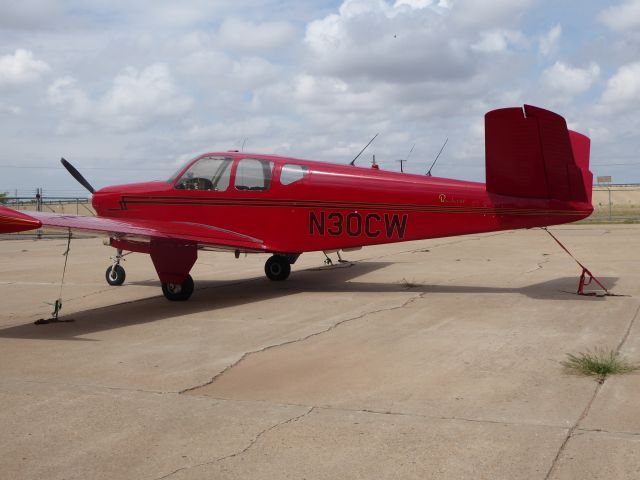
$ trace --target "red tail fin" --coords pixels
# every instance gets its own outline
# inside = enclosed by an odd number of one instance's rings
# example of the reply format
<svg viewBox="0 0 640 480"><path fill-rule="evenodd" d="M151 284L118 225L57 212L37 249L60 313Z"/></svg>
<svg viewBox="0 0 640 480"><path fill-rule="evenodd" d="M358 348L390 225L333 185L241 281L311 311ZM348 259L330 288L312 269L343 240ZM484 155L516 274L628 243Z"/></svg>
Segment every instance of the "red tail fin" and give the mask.
<svg viewBox="0 0 640 480"><path fill-rule="evenodd" d="M588 169L589 157L589 139L582 135L568 130L564 118L552 112L525 104L524 108L508 108L491 111L485 115L486 187L488 192L519 197L557 199L567 201L590 202L592 174Z"/></svg>
<svg viewBox="0 0 640 480"><path fill-rule="evenodd" d="M581 171L584 184L584 189L587 194L587 199L588 203L591 203L592 197L593 173L589 170L590 146L590 139L584 135L574 131L569 130L570 137L574 159L576 164Z"/></svg>

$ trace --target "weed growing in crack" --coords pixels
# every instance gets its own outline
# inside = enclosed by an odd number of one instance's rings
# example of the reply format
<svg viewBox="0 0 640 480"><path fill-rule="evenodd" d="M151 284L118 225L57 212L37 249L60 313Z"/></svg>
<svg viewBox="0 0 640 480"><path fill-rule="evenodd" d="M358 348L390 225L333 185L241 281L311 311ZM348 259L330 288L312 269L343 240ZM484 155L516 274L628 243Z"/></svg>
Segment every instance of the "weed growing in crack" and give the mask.
<svg viewBox="0 0 640 480"><path fill-rule="evenodd" d="M409 289L418 287L421 285L420 284L412 282L410 282L404 278L403 278L400 284L403 288Z"/></svg>
<svg viewBox="0 0 640 480"><path fill-rule="evenodd" d="M628 373L640 369L640 365L630 363L625 360L620 358L619 354L613 350L607 351L603 349L596 349L592 351L583 352L576 355L572 354L567 354L567 359L561 363L565 369L570 373L597 377L598 381L602 383L608 375Z"/></svg>

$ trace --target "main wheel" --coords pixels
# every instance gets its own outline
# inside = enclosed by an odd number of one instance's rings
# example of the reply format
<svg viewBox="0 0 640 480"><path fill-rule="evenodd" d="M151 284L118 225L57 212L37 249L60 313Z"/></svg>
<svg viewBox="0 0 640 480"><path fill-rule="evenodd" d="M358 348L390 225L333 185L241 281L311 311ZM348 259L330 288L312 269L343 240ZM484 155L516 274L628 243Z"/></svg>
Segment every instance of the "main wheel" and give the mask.
<svg viewBox="0 0 640 480"><path fill-rule="evenodd" d="M273 281L282 281L287 279L291 271L291 267L289 262L287 258L279 255L273 255L266 261L265 266L265 273L268 278Z"/></svg>
<svg viewBox="0 0 640 480"><path fill-rule="evenodd" d="M105 273L106 280L109 285L114 286L119 286L123 284L125 280L126 274L124 268L119 265L112 266L108 267Z"/></svg>
<svg viewBox="0 0 640 480"><path fill-rule="evenodd" d="M185 301L189 299L192 294L194 290L194 282L191 276L188 274L182 284L166 283L162 283L162 290L164 295L168 300L173 301Z"/></svg>

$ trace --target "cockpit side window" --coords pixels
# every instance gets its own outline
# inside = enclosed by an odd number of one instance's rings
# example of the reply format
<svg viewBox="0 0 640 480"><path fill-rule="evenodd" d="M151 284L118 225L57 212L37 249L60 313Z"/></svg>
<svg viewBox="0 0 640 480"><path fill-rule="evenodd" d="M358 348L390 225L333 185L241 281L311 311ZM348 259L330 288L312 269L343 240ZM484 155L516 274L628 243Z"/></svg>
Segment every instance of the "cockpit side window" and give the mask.
<svg viewBox="0 0 640 480"><path fill-rule="evenodd" d="M190 167L175 185L175 189L217 191L225 191L229 188L232 159L228 157L206 157L199 160Z"/></svg>
<svg viewBox="0 0 640 480"><path fill-rule="evenodd" d="M308 168L306 166L297 164L286 164L282 166L280 177L280 183L283 185L288 185L303 179L308 172Z"/></svg>
<svg viewBox="0 0 640 480"><path fill-rule="evenodd" d="M269 189L274 165L273 161L265 160L261 160L249 158L243 158L238 163L235 178L235 189L240 190L265 191Z"/></svg>

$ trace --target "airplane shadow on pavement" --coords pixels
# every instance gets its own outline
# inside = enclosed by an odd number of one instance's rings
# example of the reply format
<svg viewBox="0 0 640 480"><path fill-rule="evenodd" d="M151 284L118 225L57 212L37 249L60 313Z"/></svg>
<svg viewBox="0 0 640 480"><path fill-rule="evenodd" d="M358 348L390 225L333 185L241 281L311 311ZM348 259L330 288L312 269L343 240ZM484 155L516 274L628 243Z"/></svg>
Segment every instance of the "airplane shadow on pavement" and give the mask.
<svg viewBox="0 0 640 480"><path fill-rule="evenodd" d="M290 279L284 282L272 282L263 277L256 277L234 282L198 280L192 298L185 302L170 302L160 295L133 301L75 312L67 316L75 321L67 323L57 323L39 326L31 323L0 329L0 338L11 338L90 341L96 340L81 337L92 333L168 319L174 317L212 311L309 292L334 293L405 293L437 295L518 293L534 299L564 301L571 300L600 301L604 298L572 295L577 289L578 276L564 277L520 287L489 287L477 285L437 284L409 284L403 281L386 282L374 282L358 281L357 278L394 264L393 262L365 262L352 263L294 271ZM617 277L602 277L601 281L611 289L617 281Z"/></svg>

